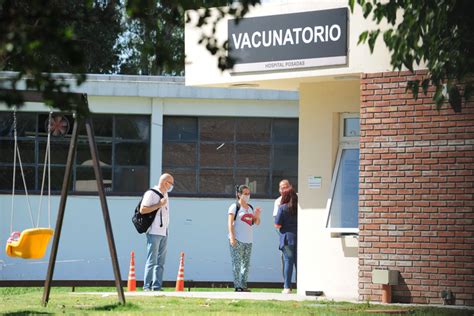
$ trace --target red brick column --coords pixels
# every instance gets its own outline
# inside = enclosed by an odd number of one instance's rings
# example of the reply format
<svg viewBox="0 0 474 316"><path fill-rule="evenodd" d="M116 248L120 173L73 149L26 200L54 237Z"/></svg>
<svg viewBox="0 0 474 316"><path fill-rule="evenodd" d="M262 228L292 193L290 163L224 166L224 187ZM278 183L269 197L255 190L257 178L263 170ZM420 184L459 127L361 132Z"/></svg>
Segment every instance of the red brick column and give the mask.
<svg viewBox="0 0 474 316"><path fill-rule="evenodd" d="M442 290L451 290L456 298L455 305L474 305L474 102L463 105L462 113L455 113L447 104L438 112L432 100L433 88L426 96L421 92L417 101L413 98L411 92L405 92L407 81L415 77L409 72L363 74L361 81L361 114L359 216L360 239L359 248L359 288L360 300L381 301L381 285L371 283L371 273L373 269L387 268L400 271L399 285L393 287L393 302L443 304L440 294ZM419 71L415 75L421 78L427 72Z"/></svg>

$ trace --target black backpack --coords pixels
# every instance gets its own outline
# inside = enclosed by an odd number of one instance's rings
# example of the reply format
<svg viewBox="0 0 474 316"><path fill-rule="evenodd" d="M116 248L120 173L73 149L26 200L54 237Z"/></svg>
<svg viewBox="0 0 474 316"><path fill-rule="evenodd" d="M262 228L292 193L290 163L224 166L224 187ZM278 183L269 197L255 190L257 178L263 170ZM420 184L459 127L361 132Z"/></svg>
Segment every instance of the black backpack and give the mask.
<svg viewBox="0 0 474 316"><path fill-rule="evenodd" d="M132 222L134 225L137 231L141 234L146 232L153 222L157 213L159 209L157 209L149 213L145 214L141 214L140 212L140 208L143 197L142 198L138 204L135 209L134 214L132 217ZM165 196L158 191L153 189L149 189L161 197L159 198L161 199ZM160 212L160 216L161 222L160 227L164 226L163 225L162 216L162 212Z"/></svg>
<svg viewBox="0 0 474 316"><path fill-rule="evenodd" d="M238 213L241 207L240 203L237 202L236 205L236 211L234 217L234 221L236 220L237 216ZM252 205L250 204L248 204L249 206L252 210L253 211L254 209Z"/></svg>

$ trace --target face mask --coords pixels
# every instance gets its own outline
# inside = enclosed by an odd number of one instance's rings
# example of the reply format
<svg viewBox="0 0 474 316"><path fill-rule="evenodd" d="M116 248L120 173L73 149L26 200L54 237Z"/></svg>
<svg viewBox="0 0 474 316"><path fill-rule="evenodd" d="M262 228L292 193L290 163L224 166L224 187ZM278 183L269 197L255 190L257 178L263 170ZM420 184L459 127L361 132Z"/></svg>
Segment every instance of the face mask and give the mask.
<svg viewBox="0 0 474 316"><path fill-rule="evenodd" d="M247 203L249 202L250 198L250 196L248 195L243 195L242 194L241 199Z"/></svg>
<svg viewBox="0 0 474 316"><path fill-rule="evenodd" d="M173 190L174 186L172 184L167 191L167 192L171 192Z"/></svg>

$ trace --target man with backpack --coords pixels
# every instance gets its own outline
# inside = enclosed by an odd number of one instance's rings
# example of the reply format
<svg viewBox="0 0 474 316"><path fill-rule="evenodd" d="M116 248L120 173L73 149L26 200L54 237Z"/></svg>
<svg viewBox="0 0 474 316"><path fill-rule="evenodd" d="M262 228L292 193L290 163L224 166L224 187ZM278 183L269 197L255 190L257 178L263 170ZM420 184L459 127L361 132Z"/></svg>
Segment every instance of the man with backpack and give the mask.
<svg viewBox="0 0 474 316"><path fill-rule="evenodd" d="M140 207L140 214L146 214L156 212L155 218L146 232L147 244L147 254L144 277L144 291L161 291L162 287L164 267L167 249L167 243L169 220L169 206L168 193L173 189L174 183L174 179L169 173L165 173L159 178L159 183L149 190L145 192Z"/></svg>

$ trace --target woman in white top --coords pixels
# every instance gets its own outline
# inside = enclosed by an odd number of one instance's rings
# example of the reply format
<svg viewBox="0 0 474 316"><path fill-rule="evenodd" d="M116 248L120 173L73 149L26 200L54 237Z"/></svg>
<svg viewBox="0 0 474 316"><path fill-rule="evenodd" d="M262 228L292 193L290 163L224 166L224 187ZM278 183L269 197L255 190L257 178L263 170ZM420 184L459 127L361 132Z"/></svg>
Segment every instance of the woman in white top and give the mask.
<svg viewBox="0 0 474 316"><path fill-rule="evenodd" d="M245 185L241 185L236 188L236 199L238 200L229 207L228 216L228 222L230 249L232 263L235 291L240 292L248 292L247 283L253 239L253 224L260 225L260 215L261 211L258 207L254 210L249 203L250 197L250 189Z"/></svg>

